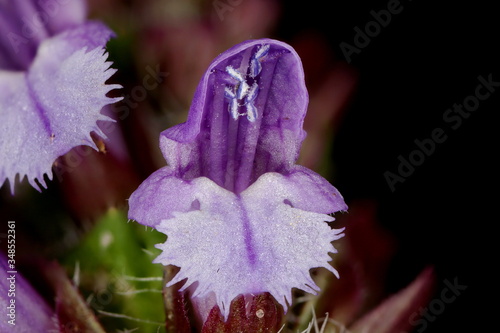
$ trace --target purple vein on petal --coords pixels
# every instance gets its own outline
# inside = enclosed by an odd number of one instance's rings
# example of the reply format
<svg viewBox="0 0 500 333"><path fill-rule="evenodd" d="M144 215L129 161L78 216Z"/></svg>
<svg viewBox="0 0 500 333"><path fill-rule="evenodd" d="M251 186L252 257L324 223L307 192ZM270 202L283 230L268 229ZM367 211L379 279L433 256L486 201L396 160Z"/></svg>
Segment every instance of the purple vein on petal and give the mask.
<svg viewBox="0 0 500 333"><path fill-rule="evenodd" d="M237 174L238 179L235 193L239 193L249 186L252 179L257 179L260 175L253 175L254 169L254 162L257 152L258 142L260 138L259 134L264 120L268 98L269 91L269 87L272 83L272 76L275 70L276 64L274 60L272 70L269 69L262 73L256 79L259 86L259 92L255 104L261 116L254 122L252 123L245 121L246 126L245 131L241 131L243 146L240 151L247 153L241 158L241 162ZM251 147L252 151L249 151L249 147ZM270 65L268 61L267 68Z"/></svg>
<svg viewBox="0 0 500 333"><path fill-rule="evenodd" d="M221 134L225 132L225 124L227 124L227 115L222 115L218 112L211 112L207 115L211 118L205 120L209 122L210 128L209 137L206 138L207 142L205 142L210 153L210 154L206 160L206 176L214 181L220 186L224 186L224 181L222 173L219 171L223 169L224 154L226 149L221 148L227 146L228 141L225 135ZM224 94L216 90L224 89L223 85L217 85L216 83L218 74L211 75L209 79L209 87L213 87L214 91L212 105L208 106L215 110L224 107Z"/></svg>
<svg viewBox="0 0 500 333"><path fill-rule="evenodd" d="M24 76L26 80L26 82L28 93L32 100L36 109L39 112L36 112L42 122L45 129L49 137L53 138L52 137L54 133L53 133L50 121L45 113L45 111L38 97L38 94L35 93L32 85L30 80L28 79L26 73Z"/></svg>
<svg viewBox="0 0 500 333"><path fill-rule="evenodd" d="M255 246L253 238L253 233L249 217L246 209L242 209L242 218L241 216L243 227L244 233L243 235L249 264L252 268L256 266L256 259ZM239 201L241 202L241 198L238 196Z"/></svg>

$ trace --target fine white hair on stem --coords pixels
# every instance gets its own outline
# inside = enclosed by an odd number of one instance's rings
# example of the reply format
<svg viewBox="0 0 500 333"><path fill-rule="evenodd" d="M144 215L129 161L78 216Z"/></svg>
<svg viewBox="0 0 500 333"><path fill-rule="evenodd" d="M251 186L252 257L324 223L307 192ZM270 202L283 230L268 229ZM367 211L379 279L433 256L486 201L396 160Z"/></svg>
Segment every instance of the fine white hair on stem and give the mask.
<svg viewBox="0 0 500 333"><path fill-rule="evenodd" d="M122 277L126 280L133 281L163 281L163 278L161 277L137 277L125 275Z"/></svg>
<svg viewBox="0 0 500 333"><path fill-rule="evenodd" d="M130 295L144 293L162 293L162 290L154 289L137 289L135 290L131 290L124 292L116 292L116 294L121 295L125 295L123 296Z"/></svg>
<svg viewBox="0 0 500 333"><path fill-rule="evenodd" d="M109 312L100 310L97 310L99 313L105 316L116 318L120 318L142 323L149 324L158 325L164 327L166 323L157 322L145 319L136 318L134 317L128 316L124 314L114 313Z"/></svg>
<svg viewBox="0 0 500 333"><path fill-rule="evenodd" d="M238 81L241 82L245 81L244 80L243 75L231 66L227 66L226 68L226 72L232 77Z"/></svg>
<svg viewBox="0 0 500 333"><path fill-rule="evenodd" d="M79 261L76 261L75 264L75 268L72 280L74 285L77 287L79 287L80 283L80 266Z"/></svg>
<svg viewBox="0 0 500 333"><path fill-rule="evenodd" d="M297 333L350 333L345 326L341 323L329 317L328 313L325 313L325 316L321 318L317 318L314 309L312 309L312 318L308 325L306 329L301 332L297 331ZM327 327L328 323L332 324L335 326L330 328L327 332ZM284 326L277 333L285 333L283 330ZM321 326L318 324L322 323Z"/></svg>

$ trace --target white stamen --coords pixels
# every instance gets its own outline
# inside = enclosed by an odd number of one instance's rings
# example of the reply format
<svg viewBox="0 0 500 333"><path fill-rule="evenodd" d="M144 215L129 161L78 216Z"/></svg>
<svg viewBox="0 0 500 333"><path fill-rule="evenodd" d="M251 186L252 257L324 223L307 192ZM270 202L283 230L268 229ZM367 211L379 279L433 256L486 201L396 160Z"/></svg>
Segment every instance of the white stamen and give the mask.
<svg viewBox="0 0 500 333"><path fill-rule="evenodd" d="M244 80L243 75L231 66L227 66L226 68L226 72L232 77L238 81L241 82L245 81Z"/></svg>
<svg viewBox="0 0 500 333"><path fill-rule="evenodd" d="M247 93L250 87L249 86L245 80L238 85L236 96L239 99L243 99Z"/></svg>
<svg viewBox="0 0 500 333"><path fill-rule="evenodd" d="M229 101L228 110L234 120L236 120L241 116L246 115L249 122L254 122L257 118L258 113L256 107L253 103L258 94L259 88L257 82L254 82L250 87L243 74L231 66L226 66L226 72L232 77L239 82L233 87L227 86L224 90L224 95ZM269 52L269 45L262 45L252 57L250 63L250 77L255 78L260 72L262 68L259 59L263 58ZM246 106L246 113L239 113L239 106ZM244 100L242 104L240 105L239 101L241 101Z"/></svg>
<svg viewBox="0 0 500 333"><path fill-rule="evenodd" d="M236 98L236 94L228 87L225 87L225 97L229 99L233 99Z"/></svg>
<svg viewBox="0 0 500 333"><path fill-rule="evenodd" d="M258 84L256 83L254 83L246 95L246 99L245 97L246 103L248 103L254 101L257 95L258 89Z"/></svg>
<svg viewBox="0 0 500 333"><path fill-rule="evenodd" d="M256 119L258 115L257 113L257 109L253 104L251 101L250 103L246 104L247 113L246 111L247 118L250 122L254 122Z"/></svg>
<svg viewBox="0 0 500 333"><path fill-rule="evenodd" d="M251 59L250 66L250 75L253 79L254 78L261 72L262 68L260 62L256 59Z"/></svg>
<svg viewBox="0 0 500 333"><path fill-rule="evenodd" d="M257 51L254 56L255 59L260 59L264 57L268 54L270 47L269 43L264 45L262 45Z"/></svg>
<svg viewBox="0 0 500 333"><path fill-rule="evenodd" d="M250 75L253 79L254 78L261 72L262 68L262 66L259 60L263 58L268 54L270 47L269 43L264 45L262 45L252 57L250 63Z"/></svg>
<svg viewBox="0 0 500 333"><path fill-rule="evenodd" d="M237 120L240 115L238 110L239 106L238 102L236 98L235 98L231 100L229 106L229 111L231 115L234 120Z"/></svg>

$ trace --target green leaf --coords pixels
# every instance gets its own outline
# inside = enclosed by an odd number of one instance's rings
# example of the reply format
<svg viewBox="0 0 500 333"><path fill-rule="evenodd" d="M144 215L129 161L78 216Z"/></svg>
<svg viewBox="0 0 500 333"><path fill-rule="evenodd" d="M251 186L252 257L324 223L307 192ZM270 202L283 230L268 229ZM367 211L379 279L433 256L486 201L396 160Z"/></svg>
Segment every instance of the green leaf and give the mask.
<svg viewBox="0 0 500 333"><path fill-rule="evenodd" d="M86 299L89 306L96 314L107 331L112 332L124 332L135 329L135 332L153 333L164 332L165 318L162 294L163 278L163 265L153 264L152 260L161 252L153 246L165 241L165 236L155 231L128 220L124 211L110 209L96 224L75 249L63 257L61 261L69 268L74 269L74 279Z"/></svg>

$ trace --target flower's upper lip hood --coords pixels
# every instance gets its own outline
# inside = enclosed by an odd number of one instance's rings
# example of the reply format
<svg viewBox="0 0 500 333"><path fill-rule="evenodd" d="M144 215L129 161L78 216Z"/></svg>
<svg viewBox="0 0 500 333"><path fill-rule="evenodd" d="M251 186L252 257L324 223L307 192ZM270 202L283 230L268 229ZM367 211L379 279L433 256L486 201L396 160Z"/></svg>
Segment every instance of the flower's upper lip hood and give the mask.
<svg viewBox="0 0 500 333"><path fill-rule="evenodd" d="M208 81L214 69L223 62L230 58L247 49L258 45L271 44L281 47L289 52L297 59L300 66L300 71L298 71L297 75L300 82L304 82L304 73L301 64L300 58L296 51L287 44L277 40L266 38L261 39L247 40L230 48L216 57L209 66L199 84L195 95L199 95L200 100L205 100L209 86ZM160 134L180 143L188 142L199 133L203 114L200 112L193 112L193 109L200 106L193 103L191 106L187 121L185 121L193 124L191 126L182 128L185 130L196 128L198 132L188 132L184 131L181 133L167 129ZM307 99L308 97L307 90L304 83L303 88ZM300 118L301 123L302 123L306 113L304 112ZM199 126L194 126L195 123Z"/></svg>
<svg viewBox="0 0 500 333"><path fill-rule="evenodd" d="M175 170L180 178L191 179L201 176L206 176L221 186L238 193L244 190L265 172L284 172L293 166L297 158L305 133L303 125L308 103L308 96L300 57L288 44L271 39L258 39L244 42L219 55L211 64L200 82L194 96L187 121L162 132L160 138L160 146L168 165ZM242 98L236 101L240 117L231 117L229 102L226 95L227 89L236 91L241 84L256 85L254 100L250 103L257 113L255 121L250 121L245 116L249 103ZM267 55L258 60L262 68L258 76L252 77L247 73L259 47L268 46L269 50ZM242 77L245 82L239 82L228 74L228 69L234 67L235 72Z"/></svg>

